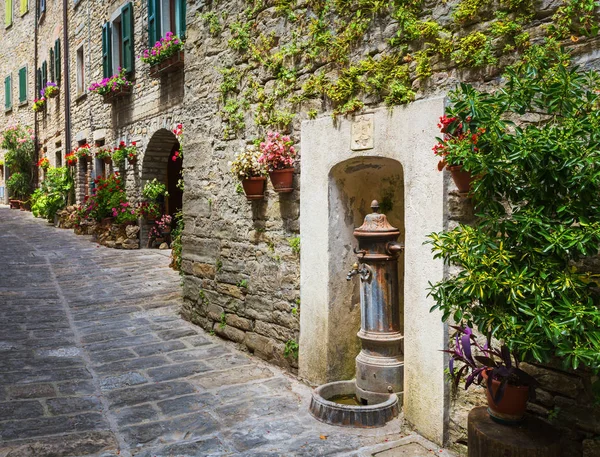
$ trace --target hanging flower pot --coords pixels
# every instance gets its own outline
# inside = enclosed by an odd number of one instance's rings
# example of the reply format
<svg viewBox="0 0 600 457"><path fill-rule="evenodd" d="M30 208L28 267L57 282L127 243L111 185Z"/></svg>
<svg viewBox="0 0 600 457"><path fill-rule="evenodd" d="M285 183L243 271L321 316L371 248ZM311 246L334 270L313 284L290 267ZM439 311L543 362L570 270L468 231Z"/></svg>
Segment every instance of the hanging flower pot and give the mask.
<svg viewBox="0 0 600 457"><path fill-rule="evenodd" d="M500 387L501 382L494 379L490 380L488 377L488 372L485 371L481 373L487 384L491 381L491 393L489 388L485 388L488 404L488 412L491 418L497 422L505 424L515 424L520 423L523 419L525 414L527 402L529 398L530 386L506 384L503 396L498 403L494 403L494 397Z"/></svg>
<svg viewBox="0 0 600 457"><path fill-rule="evenodd" d="M272 184L276 192L281 193L288 193L293 191L293 178L294 168L284 168L286 169L274 170L268 173Z"/></svg>
<svg viewBox="0 0 600 457"><path fill-rule="evenodd" d="M453 180L457 188L459 193L466 193L470 192L473 179L471 173L462 169L462 165L454 165L452 166L448 165L447 167L451 174Z"/></svg>
<svg viewBox="0 0 600 457"><path fill-rule="evenodd" d="M258 200L264 198L264 193L266 182L266 177L262 176L257 177L253 177L247 178L242 180L242 184L247 200Z"/></svg>
<svg viewBox="0 0 600 457"><path fill-rule="evenodd" d="M104 163L108 165L111 164L112 160L111 157L104 157L103 160Z"/></svg>

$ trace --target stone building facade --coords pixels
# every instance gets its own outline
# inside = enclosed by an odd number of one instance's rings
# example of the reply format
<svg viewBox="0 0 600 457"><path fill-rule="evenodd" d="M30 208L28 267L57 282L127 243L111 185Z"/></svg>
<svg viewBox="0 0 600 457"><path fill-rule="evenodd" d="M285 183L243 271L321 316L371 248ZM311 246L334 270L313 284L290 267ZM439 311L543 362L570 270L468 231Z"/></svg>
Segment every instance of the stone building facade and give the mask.
<svg viewBox="0 0 600 457"><path fill-rule="evenodd" d="M426 297L427 282L448 273L423 250L424 233L474 220L468 199L456 193L446 174L437 172L431 148L435 141L437 120L443 113L443 96L460 81L496 87L501 68L509 64L532 43L541 42L566 14L561 1L434 1L393 2L393 13L382 6L351 5L343 1L269 1L187 2L185 68L154 79L137 56L167 30L181 28L175 19L185 3L163 0L137 2L80 0L66 3L50 2L37 27L33 10L18 17L4 30L0 61L1 74L16 77L20 65L28 64L28 102L6 111L5 122L35 123L31 109L35 71L43 61L51 61L51 44L61 39L61 93L37 119L39 148L58 166L58 158L81 143L113 146L136 141L141 154L137 162L122 169L130 199L137 199L144 182L157 177L175 194L172 153L180 146L171 130L181 122L185 128L183 261L184 317L315 384L350 378L354 373L353 361L360 348L356 333L360 324L357 287L344 281L353 260L351 231L369 211L371 199L386 202L387 212L407 246L402 272L406 364L405 415L418 431L439 443L464 444L467 407L482 401L481 394L470 393L453 402L443 374L447 362L440 351L447 343L448 330L437 315L428 313L431 303ZM531 367L542 379L542 393L530 410L541 416L563 418L565 456L598 456L600 410L592 405L591 385L597 379L581 371L565 373L556 367ZM264 201L247 202L227 165L238 151L266 134L269 129L289 133L300 151L292 194L276 194L269 186ZM123 28L130 18L133 32L132 94L108 103L87 88L104 77L107 59L113 72L123 64ZM597 68L598 39L562 30L559 38L572 49L580 63ZM94 177L117 170L97 160L76 164L78 202L91 191ZM37 48L26 37L39 33ZM112 45L112 55L106 53L107 39ZM387 108L416 100L404 107Z"/></svg>

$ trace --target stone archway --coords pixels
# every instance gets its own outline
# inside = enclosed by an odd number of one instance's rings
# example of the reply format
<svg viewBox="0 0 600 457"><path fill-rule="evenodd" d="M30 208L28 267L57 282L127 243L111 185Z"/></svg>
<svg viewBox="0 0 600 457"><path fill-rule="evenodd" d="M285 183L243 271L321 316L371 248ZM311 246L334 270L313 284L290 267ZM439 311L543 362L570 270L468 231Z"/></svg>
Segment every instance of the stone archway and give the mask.
<svg viewBox="0 0 600 457"><path fill-rule="evenodd" d="M446 220L444 174L437 171L438 158L430 151L438 134L437 123L444 110L444 98L431 98L391 110L383 108L360 116L360 120L340 119L335 123L326 118L303 122L301 136L301 291L299 375L315 384L340 380L333 377L348 375L347 361L358 349L347 342L352 338L357 319L352 310L354 294L345 289L340 293L339 283L345 281L353 241L351 230L369 211L368 204L386 189L381 180L386 177L396 181L395 199L402 202L390 221L403 231L405 244L403 293L404 313L404 416L420 433L441 445L447 439L449 394L444 374L447 358L441 350L447 346L448 332L439 312L429 313L434 301L427 297L429 283L442 279L446 271L441 259L433 259L429 245L424 245L428 234L445 229Z"/></svg>
<svg viewBox="0 0 600 457"><path fill-rule="evenodd" d="M169 195L165 202L164 212L173 215L181 209L182 199L182 192L177 186L177 181L182 168L181 159L172 160L175 151L179 150L180 145L176 137L172 131L163 128L156 131L151 137L144 153L141 171L141 180L140 197L141 195L141 190L146 183L154 179L166 185Z"/></svg>

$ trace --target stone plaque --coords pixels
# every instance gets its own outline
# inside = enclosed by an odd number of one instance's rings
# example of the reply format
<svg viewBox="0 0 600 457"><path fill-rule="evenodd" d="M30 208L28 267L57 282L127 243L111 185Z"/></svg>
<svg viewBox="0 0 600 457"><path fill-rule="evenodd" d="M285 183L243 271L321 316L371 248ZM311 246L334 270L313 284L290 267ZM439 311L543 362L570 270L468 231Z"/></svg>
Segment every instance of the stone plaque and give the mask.
<svg viewBox="0 0 600 457"><path fill-rule="evenodd" d="M352 124L351 133L351 150L356 151L360 150L373 149L373 114L366 114L357 116L356 116Z"/></svg>

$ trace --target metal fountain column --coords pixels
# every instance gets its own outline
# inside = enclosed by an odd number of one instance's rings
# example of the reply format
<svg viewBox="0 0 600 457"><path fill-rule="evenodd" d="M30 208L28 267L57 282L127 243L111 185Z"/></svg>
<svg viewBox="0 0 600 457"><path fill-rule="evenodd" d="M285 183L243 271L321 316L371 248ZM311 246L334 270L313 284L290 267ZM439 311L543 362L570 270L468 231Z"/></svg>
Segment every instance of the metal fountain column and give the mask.
<svg viewBox="0 0 600 457"><path fill-rule="evenodd" d="M360 278L361 328L358 335L362 343L362 349L356 359L356 395L362 402L369 402L374 393L401 393L403 389L403 335L401 331L401 322L398 286L398 257L404 249L404 245L396 241L400 233L398 229L390 225L385 215L379 212L379 204L375 199L371 205L373 212L365 217L363 225L355 229L353 233L360 246L354 250L360 263L355 263L347 277L347 281L357 274Z"/></svg>

